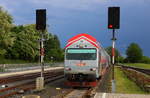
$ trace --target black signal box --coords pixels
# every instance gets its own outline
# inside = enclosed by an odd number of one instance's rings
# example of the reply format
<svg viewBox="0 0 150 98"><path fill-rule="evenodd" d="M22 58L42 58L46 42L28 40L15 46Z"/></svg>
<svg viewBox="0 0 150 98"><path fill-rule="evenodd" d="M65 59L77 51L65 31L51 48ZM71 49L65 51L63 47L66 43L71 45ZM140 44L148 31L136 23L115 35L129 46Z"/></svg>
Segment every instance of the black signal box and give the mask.
<svg viewBox="0 0 150 98"><path fill-rule="evenodd" d="M45 30L46 28L46 9L37 9L36 12L36 29L39 30Z"/></svg>
<svg viewBox="0 0 150 98"><path fill-rule="evenodd" d="M120 27L120 7L109 7L108 10L108 29L119 29Z"/></svg>

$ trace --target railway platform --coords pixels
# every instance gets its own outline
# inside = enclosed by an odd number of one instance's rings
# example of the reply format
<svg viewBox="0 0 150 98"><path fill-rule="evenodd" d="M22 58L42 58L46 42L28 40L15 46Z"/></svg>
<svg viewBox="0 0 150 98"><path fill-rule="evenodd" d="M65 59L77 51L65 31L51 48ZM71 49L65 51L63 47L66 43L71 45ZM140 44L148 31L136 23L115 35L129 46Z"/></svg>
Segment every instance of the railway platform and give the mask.
<svg viewBox="0 0 150 98"><path fill-rule="evenodd" d="M95 98L150 98L150 95L138 94L126 94L112 93L96 93L94 97Z"/></svg>
<svg viewBox="0 0 150 98"><path fill-rule="evenodd" d="M34 70L30 70L17 72L13 72L0 74L0 78L7 77L9 77L19 75L29 74L34 73L41 72L41 69L36 69ZM48 68L44 69L44 71L48 71L55 70L63 69L63 67L50 67L52 68Z"/></svg>

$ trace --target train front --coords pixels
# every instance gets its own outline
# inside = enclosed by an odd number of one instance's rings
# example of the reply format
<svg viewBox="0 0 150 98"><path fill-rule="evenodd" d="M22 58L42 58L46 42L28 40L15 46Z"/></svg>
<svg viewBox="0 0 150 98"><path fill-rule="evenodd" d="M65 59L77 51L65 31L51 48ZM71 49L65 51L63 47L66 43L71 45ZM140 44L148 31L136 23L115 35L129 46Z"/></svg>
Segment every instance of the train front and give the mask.
<svg viewBox="0 0 150 98"><path fill-rule="evenodd" d="M91 82L96 81L96 78L99 77L98 71L99 67L98 69L99 53L99 49L96 45L96 43L95 39L90 39L94 37L92 37L86 34L82 34L78 37L72 38L68 43L66 48L65 51L65 66L64 70L65 74L65 78L72 83L93 83Z"/></svg>

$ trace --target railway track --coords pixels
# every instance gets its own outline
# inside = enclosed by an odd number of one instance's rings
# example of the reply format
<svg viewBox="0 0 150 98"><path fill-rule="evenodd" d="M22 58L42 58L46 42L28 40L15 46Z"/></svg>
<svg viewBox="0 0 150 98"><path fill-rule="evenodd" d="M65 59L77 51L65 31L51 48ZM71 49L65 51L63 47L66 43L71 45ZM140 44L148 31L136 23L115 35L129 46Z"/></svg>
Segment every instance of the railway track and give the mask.
<svg viewBox="0 0 150 98"><path fill-rule="evenodd" d="M123 67L121 68L131 69L141 72L145 74L150 75L150 69L146 69L134 67L124 65L120 64L119 66Z"/></svg>
<svg viewBox="0 0 150 98"><path fill-rule="evenodd" d="M0 84L4 84L7 83L11 84L11 86L4 88L0 89L0 98L7 98L13 95L15 95L21 92L29 91L30 90L35 89L36 85L35 86L35 81L36 77L39 77L40 75L40 73L36 73L29 75L30 74L26 75L19 75L18 77L14 76L16 77L11 77L3 78L0 83ZM47 72L45 72L44 75L45 84L49 83L50 82L64 77L63 75L63 71L61 70L62 71L51 72L53 71ZM13 84L10 83L15 83Z"/></svg>
<svg viewBox="0 0 150 98"><path fill-rule="evenodd" d="M150 74L150 70L146 69L137 68L123 65L120 65L119 68L121 68L124 73L129 79L133 81L142 89L147 92L150 92L150 80L149 76Z"/></svg>
<svg viewBox="0 0 150 98"><path fill-rule="evenodd" d="M96 87L92 87L86 88L88 87L84 88L79 88L73 89L67 94L62 98L89 98L93 97L96 93L96 92L102 84L104 78L98 81L98 85Z"/></svg>
<svg viewBox="0 0 150 98"><path fill-rule="evenodd" d="M83 98L83 96L85 96L88 91L88 89L87 89L83 88L85 89L80 89L71 91L70 93L63 97L66 98Z"/></svg>
<svg viewBox="0 0 150 98"><path fill-rule="evenodd" d="M35 78L32 79L26 80L27 81L23 80L21 80L25 82L21 82L20 80L20 84L18 83L15 85L2 89L0 89L0 98L9 98L7 97L12 96L14 98L14 97L16 98L15 96L21 96L17 94L19 94L23 92L29 91L29 92L34 90L31 89L35 89ZM98 84L97 87L91 88L81 88L71 89L64 94L63 94L59 96L64 96L62 97L55 97L58 98L89 98L95 94L97 89L98 88L103 86L103 83L101 82L105 82L104 80L106 79L104 78L108 76L106 74L110 74L107 72L110 70L106 70L105 72L105 75L100 79ZM57 79L61 79L65 76L61 75L64 73L60 72L57 72L58 74L50 72L49 73L45 73L44 77L45 75L44 81L45 79L45 84L50 83L52 81L59 80ZM27 75L31 78L33 78L29 76L31 75ZM16 95L14 96L12 95ZM11 81L12 83L12 80ZM15 81L14 82L15 84ZM22 97L22 94L21 95Z"/></svg>
<svg viewBox="0 0 150 98"><path fill-rule="evenodd" d="M105 85L106 80L105 82L106 78L108 78L108 74L110 74L110 68L108 68L108 69L104 71L103 75L100 80L97 81L97 86L96 87L92 87L80 88L72 89L69 93L62 97L65 98L89 98L94 97L95 93L96 95L97 90L98 90L104 87L103 85Z"/></svg>
<svg viewBox="0 0 150 98"><path fill-rule="evenodd" d="M35 78L40 76L42 74L39 72L35 72L31 73L27 73L19 74L21 73L13 75L9 76L11 75L7 76L1 76L0 79L0 85L8 83L10 83L22 80L26 80L28 77L30 79ZM44 71L44 75L50 74L54 74L54 72L50 70L46 70L48 71ZM55 72L62 71L64 70L62 69L56 69ZM10 72L10 74L11 74L11 73Z"/></svg>

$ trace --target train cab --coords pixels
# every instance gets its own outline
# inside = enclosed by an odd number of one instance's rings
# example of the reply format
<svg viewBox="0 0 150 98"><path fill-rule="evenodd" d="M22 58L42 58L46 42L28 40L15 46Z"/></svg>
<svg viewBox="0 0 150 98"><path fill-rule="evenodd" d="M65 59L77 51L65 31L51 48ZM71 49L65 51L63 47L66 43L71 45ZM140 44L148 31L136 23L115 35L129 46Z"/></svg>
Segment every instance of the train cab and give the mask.
<svg viewBox="0 0 150 98"><path fill-rule="evenodd" d="M101 55L103 51L100 45L97 40L93 37L87 34L80 34L70 39L67 44L65 48L65 65L64 67L65 79L69 81L78 82L89 82L96 81L101 75L102 66L101 65ZM104 54L103 58L105 55L105 53L102 54ZM105 61L107 61L106 59Z"/></svg>

